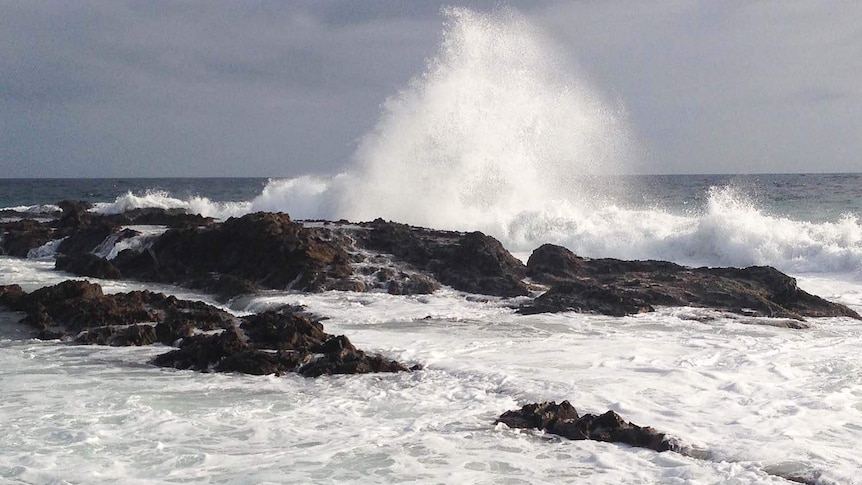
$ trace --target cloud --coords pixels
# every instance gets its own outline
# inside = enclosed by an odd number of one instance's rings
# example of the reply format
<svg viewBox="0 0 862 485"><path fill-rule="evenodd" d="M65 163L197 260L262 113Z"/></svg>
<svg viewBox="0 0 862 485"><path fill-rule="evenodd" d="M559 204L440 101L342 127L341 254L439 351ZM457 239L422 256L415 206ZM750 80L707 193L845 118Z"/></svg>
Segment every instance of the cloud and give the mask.
<svg viewBox="0 0 862 485"><path fill-rule="evenodd" d="M320 0L306 1L119 2L98 0L5 3L0 21L0 172L5 176L291 176L307 173L334 173L349 164L358 140L376 124L381 104L421 72L440 39L442 2ZM590 83L627 108L634 133L642 149L640 172L698 172L859 170L862 51L861 3L662 1L656 2L513 2L550 37ZM497 0L470 3L476 9L495 8Z"/></svg>
<svg viewBox="0 0 862 485"><path fill-rule="evenodd" d="M572 47L600 86L613 92L626 103L645 154L642 170L656 172L760 172L859 171L859 156L847 156L862 149L862 141L844 136L843 131L858 131L860 122L850 113L862 110L862 50L862 30L857 20L862 14L862 4L810 2L699 2L584 2L553 6L542 13L542 20L563 44Z"/></svg>

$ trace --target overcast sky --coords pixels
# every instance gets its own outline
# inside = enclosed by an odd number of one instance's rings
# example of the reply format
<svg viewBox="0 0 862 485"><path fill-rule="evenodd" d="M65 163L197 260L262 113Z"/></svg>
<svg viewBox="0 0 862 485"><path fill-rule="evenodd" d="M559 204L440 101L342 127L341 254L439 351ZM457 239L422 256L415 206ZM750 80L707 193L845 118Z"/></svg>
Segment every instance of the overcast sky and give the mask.
<svg viewBox="0 0 862 485"><path fill-rule="evenodd" d="M442 30L441 6L450 2L404 0L226 1L5 1L0 1L0 177L294 176L309 173L337 173L349 165L360 138L371 130L381 114L381 104L419 74L437 49ZM862 171L862 1L595 1L464 2L457 4L483 11L502 3L514 7L547 36L567 64L578 66L580 76L626 111L638 158L637 173L704 173Z"/></svg>

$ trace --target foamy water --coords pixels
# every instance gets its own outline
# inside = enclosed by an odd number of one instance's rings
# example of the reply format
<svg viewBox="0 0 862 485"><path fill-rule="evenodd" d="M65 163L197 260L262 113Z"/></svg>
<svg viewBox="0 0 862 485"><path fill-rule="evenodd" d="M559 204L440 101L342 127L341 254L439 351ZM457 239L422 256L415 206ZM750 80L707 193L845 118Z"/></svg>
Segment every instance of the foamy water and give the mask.
<svg viewBox="0 0 862 485"><path fill-rule="evenodd" d="M855 473L862 465L855 448L862 438L862 364L857 357L862 335L858 321L821 318L805 331L751 325L750 320L703 310L669 309L637 317L613 318L573 314L517 316L497 299L471 298L446 289L434 295L412 297L334 292L312 295L269 293L234 303L234 311L258 311L280 303L300 303L324 317L327 332L347 334L358 346L407 362L424 362L426 370L409 374L325 377L317 379L204 374L155 368L145 363L167 347L123 348L79 346L29 340L7 313L0 329L0 379L4 389L0 412L8 438L0 442L0 475L12 483L173 483L177 482L278 483L290 481L321 483L414 481L422 483L554 483L580 481L603 484L636 483L786 483L770 472L818 477L818 483L859 483ZM597 442L572 442L539 433L514 431L492 423L499 414L529 401L570 399L582 413L614 409L632 422L657 427L706 452L706 460ZM2 284L14 279L32 287L65 279L39 261L0 258ZM862 286L848 281L834 299L859 306ZM131 289L123 284L108 291Z"/></svg>

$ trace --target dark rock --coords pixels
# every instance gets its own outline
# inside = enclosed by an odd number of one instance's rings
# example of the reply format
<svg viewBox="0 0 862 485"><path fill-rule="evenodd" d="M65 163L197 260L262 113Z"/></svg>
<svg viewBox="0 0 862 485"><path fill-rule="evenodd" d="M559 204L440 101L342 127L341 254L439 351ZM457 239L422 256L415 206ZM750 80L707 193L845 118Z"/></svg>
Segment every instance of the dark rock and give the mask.
<svg viewBox="0 0 862 485"><path fill-rule="evenodd" d="M60 208L62 212L60 217L57 221L57 226L64 228L75 228L83 226L89 223L93 216L88 210L93 206L88 202L69 200L63 200L57 204Z"/></svg>
<svg viewBox="0 0 862 485"><path fill-rule="evenodd" d="M196 335L183 339L179 349L158 356L152 361L156 365L162 367L172 367L178 369L188 369L206 372L213 370L221 360L229 356L249 350L248 346L235 327L215 335L202 334Z"/></svg>
<svg viewBox="0 0 862 485"><path fill-rule="evenodd" d="M266 375L271 374L280 375L297 367L299 364L298 356L292 352L268 352L251 349L247 349L230 355L218 362L214 369L219 372L235 372L256 375Z"/></svg>
<svg viewBox="0 0 862 485"><path fill-rule="evenodd" d="M214 224L214 219L209 217L204 217L198 214L191 214L182 209L140 208L124 212L122 215L129 221L124 225L154 225L165 226L171 228L186 228L208 226Z"/></svg>
<svg viewBox="0 0 862 485"><path fill-rule="evenodd" d="M307 363L298 368L297 372L306 377L317 377L324 375L370 373L411 371L407 367L393 360L387 359L379 355L369 355L362 351L358 350L343 337L347 344L341 349L320 355L316 355Z"/></svg>
<svg viewBox="0 0 862 485"><path fill-rule="evenodd" d="M859 315L846 306L830 302L799 289L794 279L770 267L728 268L689 268L665 261L625 261L613 259L589 259L579 258L566 249L558 246L544 245L535 251L528 262L527 271L531 279L552 285L551 289L533 301L521 307L519 311L526 314L546 312L569 311L593 312L616 316L652 311L654 306L694 306L711 308L752 316L794 319L800 321L806 317L846 316L859 319Z"/></svg>
<svg viewBox="0 0 862 485"><path fill-rule="evenodd" d="M179 349L157 357L153 363L160 366L203 371L240 372L258 375L282 373L292 371L307 377L317 377L323 375L410 371L406 366L378 355L369 355L355 348L346 337L325 335L320 324L303 315L267 312L262 314L245 317L241 328L248 338L244 340L236 329L229 329L218 335L196 335L183 339Z"/></svg>
<svg viewBox="0 0 862 485"><path fill-rule="evenodd" d="M104 295L99 285L85 281L68 280L57 285L39 289L29 294L23 293L17 285L0 287L0 303L10 309L26 313L23 321L39 331L46 331L77 334L82 331L103 327L114 329L139 323L153 323L162 322L168 314L176 320L181 313L192 328L213 329L233 325L234 317L223 311L200 302L184 301L147 291L136 291L111 295ZM141 327L140 332L152 332L154 340L157 332L149 325ZM129 342L136 341L134 335L128 334ZM99 339L95 334L87 338ZM103 333L109 330L98 330Z"/></svg>
<svg viewBox="0 0 862 485"><path fill-rule="evenodd" d="M26 257L31 250L39 247L52 240L53 230L47 225L31 219L24 219L11 222L7 222L0 224L0 234L2 234L2 238L0 238L0 251L4 254L22 258Z"/></svg>
<svg viewBox="0 0 862 485"><path fill-rule="evenodd" d="M441 285L432 279L424 275L417 273L408 274L401 271L397 278L393 278L388 282L387 291L389 294L398 295L430 294L440 289Z"/></svg>
<svg viewBox="0 0 862 485"><path fill-rule="evenodd" d="M330 336L323 331L323 325L307 316L299 313L265 312L244 317L241 327L248 339L260 348L277 350L284 349L309 349L317 347L324 343Z"/></svg>
<svg viewBox="0 0 862 485"><path fill-rule="evenodd" d="M66 281L57 285L39 289L27 295L18 285L0 286L0 305L26 314L22 322L35 328L40 338L62 338L69 334L76 335L75 342L83 344L118 345L147 345L157 341L179 345L178 349L156 357L154 365L203 371L240 372L261 375L294 371L309 377L331 374L410 371L406 366L378 355L367 354L354 346L347 337L326 334L321 323L303 312L303 308L287 305L279 310L252 315L240 319L202 302L186 301L147 291L136 291L106 296L99 285L83 281ZM223 330L216 334L200 334L196 331Z"/></svg>
<svg viewBox="0 0 862 485"><path fill-rule="evenodd" d="M71 255L76 255L90 253L100 245L106 238L120 231L120 226L106 221L100 218L95 222L91 223L72 232L60 244L57 249L58 254Z"/></svg>
<svg viewBox="0 0 862 485"><path fill-rule="evenodd" d="M642 299L630 295L616 288L597 284L592 285L578 281L569 281L553 287L520 310L521 314L530 314L565 311L592 312L619 317L627 315L653 311L654 309Z"/></svg>
<svg viewBox="0 0 862 485"><path fill-rule="evenodd" d="M336 280L331 283L326 285L327 290L345 291L358 292L363 292L367 291L367 286L361 281L353 279L344 279Z"/></svg>
<svg viewBox="0 0 862 485"><path fill-rule="evenodd" d="M533 251L527 262L525 275L539 282L550 284L556 283L562 280L570 280L579 277L585 260L577 256L569 250L563 247L551 244L545 244Z"/></svg>
<svg viewBox="0 0 862 485"><path fill-rule="evenodd" d="M333 280L344 279L352 274L349 255L343 247L328 240L323 230L309 229L291 221L287 214L256 213L237 218L232 218L221 224L203 228L198 227L169 230L155 241L150 249L138 254L125 251L116 258L114 263L124 275L144 280L184 284L194 283L199 287L207 281L219 280L226 274L266 288L321 291ZM237 286L232 284L223 289L230 291Z"/></svg>
<svg viewBox="0 0 862 485"><path fill-rule="evenodd" d="M156 333L153 325L141 325L135 324L123 327L113 326L100 327L88 330L81 333L75 338L76 343L99 345L124 346L135 346L150 345L156 341Z"/></svg>
<svg viewBox="0 0 862 485"><path fill-rule="evenodd" d="M559 420L577 420L579 417L575 408L566 400L557 405L555 402L548 402L529 404L524 406L518 410L508 411L502 414L498 420L498 422L505 424L511 428L542 429L547 429L555 424Z"/></svg>
<svg viewBox="0 0 862 485"><path fill-rule="evenodd" d="M12 285L4 285L0 286L0 304L11 309L16 309L21 308L22 300L26 295L26 294L18 284L14 284Z"/></svg>
<svg viewBox="0 0 862 485"><path fill-rule="evenodd" d="M174 296L166 297L166 308L163 319L155 326L156 340L170 346L178 340L193 335L196 330L207 331L231 328L235 323L235 319L232 315L202 302L177 300Z"/></svg>
<svg viewBox="0 0 862 485"><path fill-rule="evenodd" d="M515 428L539 429L574 440L593 440L626 444L658 451L680 451L680 446L666 435L649 427L641 427L625 421L615 412L609 411L599 416L589 414L579 417L573 406L566 400L558 405L554 402L529 404L518 410L508 411L502 414L497 422Z"/></svg>
<svg viewBox="0 0 862 485"><path fill-rule="evenodd" d="M61 255L56 258L55 265L55 269L68 272L77 275L103 279L119 279L123 276L118 269L109 261L90 253L80 253L70 256Z"/></svg>
<svg viewBox="0 0 862 485"><path fill-rule="evenodd" d="M528 291L522 280L526 274L524 265L505 250L497 240L480 232L464 233L449 231L438 231L378 220L363 225L368 231L356 233L357 243L365 249L387 253L423 271L430 272L440 282L462 291L507 297L527 295ZM401 290L397 286L394 291Z"/></svg>

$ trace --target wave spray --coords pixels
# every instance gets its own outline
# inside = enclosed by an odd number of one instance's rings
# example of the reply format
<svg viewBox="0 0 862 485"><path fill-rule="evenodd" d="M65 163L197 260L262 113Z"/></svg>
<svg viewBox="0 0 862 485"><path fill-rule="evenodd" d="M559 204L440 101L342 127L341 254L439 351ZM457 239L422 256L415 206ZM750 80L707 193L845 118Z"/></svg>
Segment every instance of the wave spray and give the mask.
<svg viewBox="0 0 862 485"><path fill-rule="evenodd" d="M481 14L460 7L444 10L444 30L439 52L428 62L425 72L384 104L382 117L372 132L363 139L355 156L355 167L345 178L338 207L341 216L354 220L382 217L404 222L447 229L504 227L521 211L540 210L560 201L583 203L598 196L592 176L617 171L626 149L626 137L618 117L558 55L541 33L517 13L507 9Z"/></svg>
<svg viewBox="0 0 862 485"><path fill-rule="evenodd" d="M441 229L480 230L499 239L507 248L523 257L542 243L558 243L583 256L634 259L663 259L694 265L744 266L764 263L789 272L862 272L862 224L855 213L830 222L805 222L766 212L740 188L728 186L709 189L704 207L681 213L639 203L635 196L617 197L623 178L609 176L627 171L631 147L620 110L606 103L536 28L514 10L502 9L487 14L453 7L444 11L444 27L438 52L429 60L423 72L384 103L378 124L361 141L348 170L335 177L306 176L284 180L272 180L253 201L223 204L205 199L176 200L159 193L125 196L97 210L114 211L141 205L178 207L222 218L254 211L285 211L295 219L366 220L380 218Z"/></svg>

